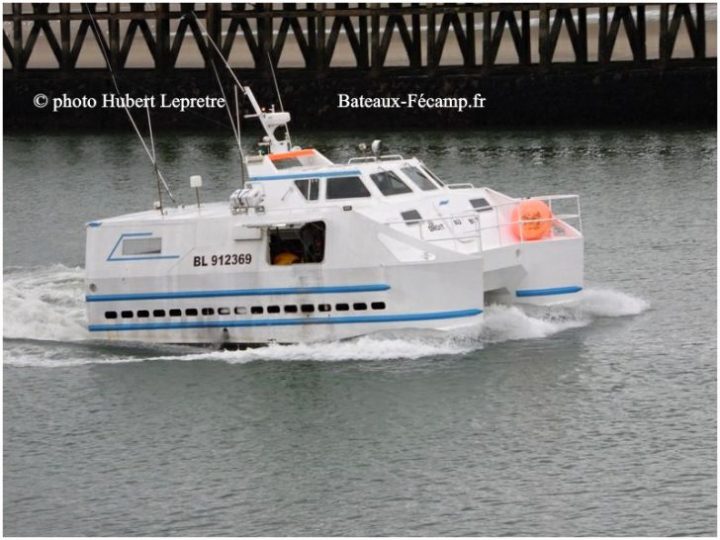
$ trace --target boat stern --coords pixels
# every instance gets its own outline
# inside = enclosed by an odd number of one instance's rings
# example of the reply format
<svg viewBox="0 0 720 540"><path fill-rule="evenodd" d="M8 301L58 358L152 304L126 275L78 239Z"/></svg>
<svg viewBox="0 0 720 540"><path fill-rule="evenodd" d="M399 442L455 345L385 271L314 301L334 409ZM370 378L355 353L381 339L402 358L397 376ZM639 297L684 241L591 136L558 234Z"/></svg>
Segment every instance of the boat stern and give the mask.
<svg viewBox="0 0 720 540"><path fill-rule="evenodd" d="M502 231L502 239L486 252L486 289L488 302L539 305L552 305L576 300L584 287L584 239L581 230L579 199L576 195L556 195L523 200L505 206L501 211L499 227Z"/></svg>

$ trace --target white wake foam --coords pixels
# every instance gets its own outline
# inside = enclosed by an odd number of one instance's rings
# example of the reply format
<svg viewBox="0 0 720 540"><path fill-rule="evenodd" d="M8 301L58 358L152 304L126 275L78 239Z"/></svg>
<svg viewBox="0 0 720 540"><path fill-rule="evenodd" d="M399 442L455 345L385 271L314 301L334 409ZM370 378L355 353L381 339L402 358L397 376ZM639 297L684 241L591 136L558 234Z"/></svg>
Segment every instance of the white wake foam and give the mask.
<svg viewBox="0 0 720 540"><path fill-rule="evenodd" d="M86 326L83 292L84 284L84 270L78 267L70 268L61 265L28 269L6 269L4 274L3 291L3 331L5 337L43 340L66 341L76 341L90 338Z"/></svg>
<svg viewBox="0 0 720 540"><path fill-rule="evenodd" d="M35 367L56 368L81 366L91 364L98 364L102 365L144 362L148 359L141 356L119 355L106 354L102 355L94 355L89 351L78 351L54 344L50 348L47 344L33 343L14 343L9 347L5 343L3 361L5 366L22 367Z"/></svg>
<svg viewBox="0 0 720 540"><path fill-rule="evenodd" d="M399 359L414 359L424 357L463 354L478 348L479 344L469 344L449 337L441 338L388 338L379 335L375 336L365 336L348 341L289 345L275 345L241 351L215 351L187 354L180 356L163 356L150 358L153 360L216 360L232 363L245 363L262 360L269 361L321 361L331 362L335 361L358 360L371 361Z"/></svg>
<svg viewBox="0 0 720 540"><path fill-rule="evenodd" d="M4 336L21 341L5 347L4 361L5 365L43 367L66 367L89 364L107 364L152 361L190 361L205 360L239 363L258 361L328 361L414 359L423 357L464 354L483 348L487 344L516 340L544 338L565 330L586 326L599 317L615 317L639 314L650 307L646 301L629 294L609 289L586 289L575 303L561 306L533 308L497 305L486 306L483 325L473 333L454 334L417 331L387 334L375 334L341 342L288 345L277 345L242 351L220 351L156 348L132 348L86 341L91 337L86 329L83 289L83 269L56 265L43 268L6 270L4 282ZM51 345L41 341L57 342Z"/></svg>
<svg viewBox="0 0 720 540"><path fill-rule="evenodd" d="M541 313L537 308L533 316L517 306L491 305L486 308L480 339L489 343L495 343L513 340L544 338L567 329L580 327L589 324L590 319L585 317L558 316L550 312L549 308L543 308Z"/></svg>
<svg viewBox="0 0 720 540"><path fill-rule="evenodd" d="M637 297L623 292L602 288L591 288L584 291L580 299L572 308L578 313L584 314L593 317L614 317L636 315L641 313L650 307L649 302Z"/></svg>

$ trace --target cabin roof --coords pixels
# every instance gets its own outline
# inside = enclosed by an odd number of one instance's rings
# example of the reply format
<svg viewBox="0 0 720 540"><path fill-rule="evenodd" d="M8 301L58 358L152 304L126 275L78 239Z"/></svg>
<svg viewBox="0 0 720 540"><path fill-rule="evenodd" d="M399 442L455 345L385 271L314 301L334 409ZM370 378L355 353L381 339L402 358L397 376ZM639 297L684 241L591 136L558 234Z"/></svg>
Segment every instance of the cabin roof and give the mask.
<svg viewBox="0 0 720 540"><path fill-rule="evenodd" d="M388 159L377 159L373 157L353 158L346 163L334 164L315 149L302 149L283 153L252 157L248 159L249 178L246 187L260 189L263 195L263 213L252 212L247 216L266 216L271 221L283 220L283 216L300 217L320 210L348 206L392 212L417 202L448 199L454 191L439 185L438 189L421 190L414 179L402 181L413 188L411 192L390 195L380 194L377 186L365 178L361 181L373 191L367 198L319 198L311 200L303 200L295 180L312 178L329 179L345 176L365 177L376 172L401 169L406 166L417 166L422 163L415 158L405 159L399 156L392 156ZM157 209L118 216L94 222L98 224L126 223L135 221L139 223L189 221L200 219L226 218L232 214L230 201L202 203L200 211L194 203L179 207L166 206L162 217ZM300 162L284 168L275 165L288 160L294 160ZM295 195L287 199L288 194L296 191Z"/></svg>

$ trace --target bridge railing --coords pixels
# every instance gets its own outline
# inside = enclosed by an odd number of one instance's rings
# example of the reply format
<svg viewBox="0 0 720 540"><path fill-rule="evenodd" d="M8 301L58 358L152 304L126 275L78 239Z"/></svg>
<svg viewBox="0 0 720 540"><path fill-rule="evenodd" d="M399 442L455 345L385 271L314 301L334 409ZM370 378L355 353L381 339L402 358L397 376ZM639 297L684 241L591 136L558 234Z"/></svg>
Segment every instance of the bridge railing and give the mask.
<svg viewBox="0 0 720 540"><path fill-rule="evenodd" d="M582 237L582 223L579 196L575 194L559 194L557 195L535 196L529 199L543 201L550 208L550 216L546 218L536 217L524 219L514 212L523 199L516 199L450 215L441 215L430 218L423 218L419 215L383 221L400 232L413 234L420 240L447 246L459 252L471 247L479 251L541 240L562 240ZM547 231L533 238L526 237L526 226L530 225L531 230L543 224L547 224ZM505 196L489 188L484 189L504 199ZM470 189L476 188L472 184L468 184Z"/></svg>
<svg viewBox="0 0 720 540"><path fill-rule="evenodd" d="M59 70L76 70L81 52L91 40L106 51L114 70L128 69L128 58L135 48L146 46L157 71L177 69L185 40L193 40L207 67L215 54L191 12L195 12L226 58L239 53L249 58L254 69L265 73L270 62L277 66L288 53L287 40L296 41L302 68L316 72L331 71L340 40L346 42L357 69L378 75L387 65L391 45L399 46L407 69L432 73L442 66L451 65L489 70L497 66L502 43L509 43L516 57L516 66L538 65L548 68L559 62L557 51L562 34L567 37L574 64L609 64L621 43L631 51L632 62L642 63L648 60L648 45L657 46L659 62L672 62L679 34L686 29L694 60L705 59L708 31L704 3L650 4L376 4L318 3L296 4L206 4L5 3L3 39L6 62L16 72L24 71L39 40L45 39ZM659 11L659 31L648 32L647 10ZM444 56L450 40L456 41L461 54L449 62ZM98 24L92 25L89 10Z"/></svg>

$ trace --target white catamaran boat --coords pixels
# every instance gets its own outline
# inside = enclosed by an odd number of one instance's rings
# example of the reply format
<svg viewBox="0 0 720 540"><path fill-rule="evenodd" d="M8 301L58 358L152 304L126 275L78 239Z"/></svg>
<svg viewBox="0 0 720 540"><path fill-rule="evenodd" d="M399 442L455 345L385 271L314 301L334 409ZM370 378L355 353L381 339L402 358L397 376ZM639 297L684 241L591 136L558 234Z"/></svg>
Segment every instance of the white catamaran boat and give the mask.
<svg viewBox="0 0 720 540"><path fill-rule="evenodd" d="M99 339L185 344L248 345L336 340L387 330L426 329L445 331L480 326L485 304L492 302L547 304L575 300L583 285L583 244L577 195L560 195L518 200L489 188L444 182L418 159L381 154L379 140L372 144L372 152L340 164L332 162L315 149L292 147L287 129L290 113L261 110L250 89L235 82L249 100L266 133L257 155L243 157L248 180L224 202L184 206L164 207L161 202L152 210L87 223L86 270L86 298L90 332ZM191 186L198 188L202 179L191 176Z"/></svg>

